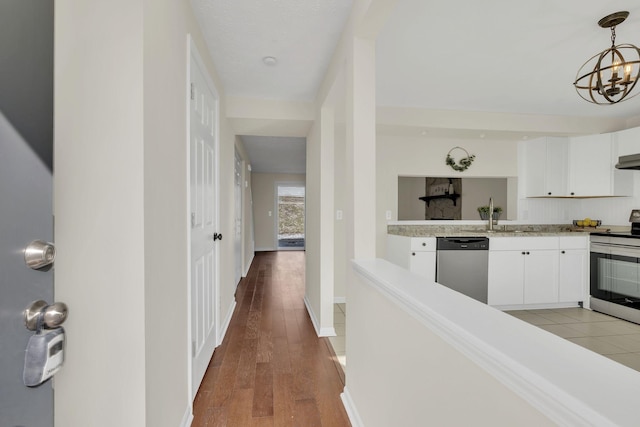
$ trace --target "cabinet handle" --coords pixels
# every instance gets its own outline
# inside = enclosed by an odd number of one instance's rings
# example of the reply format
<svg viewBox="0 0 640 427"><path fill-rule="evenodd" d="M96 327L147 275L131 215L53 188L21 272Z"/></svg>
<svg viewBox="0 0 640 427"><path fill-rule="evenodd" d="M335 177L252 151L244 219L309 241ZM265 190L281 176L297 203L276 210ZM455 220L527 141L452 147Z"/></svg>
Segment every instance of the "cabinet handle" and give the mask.
<svg viewBox="0 0 640 427"><path fill-rule="evenodd" d="M571 192L570 195L572 195L572 196L576 194L573 192Z"/></svg>
<svg viewBox="0 0 640 427"><path fill-rule="evenodd" d="M565 251L563 250L562 249L561 254L565 254Z"/></svg>
<svg viewBox="0 0 640 427"><path fill-rule="evenodd" d="M552 193L550 192L548 192L548 195L552 195Z"/></svg>
<svg viewBox="0 0 640 427"><path fill-rule="evenodd" d="M524 255L527 253L523 251L521 254Z"/></svg>
<svg viewBox="0 0 640 427"><path fill-rule="evenodd" d="M415 256L416 255L415 252L412 252L412 256Z"/></svg>
<svg viewBox="0 0 640 427"><path fill-rule="evenodd" d="M422 246L426 246L426 243L424 242L423 241Z"/></svg>

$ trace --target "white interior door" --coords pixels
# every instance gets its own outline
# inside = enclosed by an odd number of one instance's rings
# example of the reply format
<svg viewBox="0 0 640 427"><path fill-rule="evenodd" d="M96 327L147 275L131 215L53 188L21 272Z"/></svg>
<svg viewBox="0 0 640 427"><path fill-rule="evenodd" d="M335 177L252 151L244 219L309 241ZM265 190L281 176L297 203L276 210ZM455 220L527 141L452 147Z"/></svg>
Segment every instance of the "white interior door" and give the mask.
<svg viewBox="0 0 640 427"><path fill-rule="evenodd" d="M217 146L218 100L206 77L205 69L195 55L192 54L190 64L191 93L190 110L190 205L191 225L190 264L192 369L192 397L196 394L216 345L217 303L217 255L216 251L218 212L216 196L217 190Z"/></svg>
<svg viewBox="0 0 640 427"><path fill-rule="evenodd" d="M234 242L235 264L235 281L236 285L240 282L242 275L242 266L243 262L242 251L242 219L243 215L242 204L242 163L236 151L235 156L235 180L234 184L235 192L235 229Z"/></svg>

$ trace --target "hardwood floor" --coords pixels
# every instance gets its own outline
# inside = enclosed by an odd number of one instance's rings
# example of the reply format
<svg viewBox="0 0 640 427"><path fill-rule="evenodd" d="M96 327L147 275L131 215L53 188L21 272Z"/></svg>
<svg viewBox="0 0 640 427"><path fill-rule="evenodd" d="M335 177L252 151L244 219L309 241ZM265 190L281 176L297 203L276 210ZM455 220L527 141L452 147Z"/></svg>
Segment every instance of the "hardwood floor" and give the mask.
<svg viewBox="0 0 640 427"><path fill-rule="evenodd" d="M236 294L237 305L224 341L216 350L194 401L194 416L193 427L214 426L307 426L351 426L339 396L345 386L327 338L318 338L304 305L304 251L257 252L247 276L239 285Z"/></svg>

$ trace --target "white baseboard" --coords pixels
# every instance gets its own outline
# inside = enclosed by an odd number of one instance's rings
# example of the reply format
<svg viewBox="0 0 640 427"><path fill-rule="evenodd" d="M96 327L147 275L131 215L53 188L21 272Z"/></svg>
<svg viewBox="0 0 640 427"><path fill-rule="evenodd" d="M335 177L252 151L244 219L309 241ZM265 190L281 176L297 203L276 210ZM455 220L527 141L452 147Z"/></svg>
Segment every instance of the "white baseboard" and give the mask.
<svg viewBox="0 0 640 427"><path fill-rule="evenodd" d="M236 301L234 300L231 305L224 320L218 336L218 341L215 346L217 346L221 344L225 336L229 326L234 310L236 306Z"/></svg>
<svg viewBox="0 0 640 427"><path fill-rule="evenodd" d="M343 392L340 396L349 419L351 423L352 427L363 427L364 425L355 405L349 393L349 389L345 385Z"/></svg>
<svg viewBox="0 0 640 427"><path fill-rule="evenodd" d="M255 249L255 252L262 252L277 251L277 248L271 247L260 247Z"/></svg>
<svg viewBox="0 0 640 427"><path fill-rule="evenodd" d="M304 298L304 303L318 337L324 337L335 336L337 335L333 326L331 327L320 328L317 319L313 310L306 296Z"/></svg>
<svg viewBox="0 0 640 427"><path fill-rule="evenodd" d="M186 408L186 410L182 420L180 424L180 427L190 427L193 421L193 417L191 405Z"/></svg>
<svg viewBox="0 0 640 427"><path fill-rule="evenodd" d="M334 304L342 303L346 303L346 297L334 297Z"/></svg>

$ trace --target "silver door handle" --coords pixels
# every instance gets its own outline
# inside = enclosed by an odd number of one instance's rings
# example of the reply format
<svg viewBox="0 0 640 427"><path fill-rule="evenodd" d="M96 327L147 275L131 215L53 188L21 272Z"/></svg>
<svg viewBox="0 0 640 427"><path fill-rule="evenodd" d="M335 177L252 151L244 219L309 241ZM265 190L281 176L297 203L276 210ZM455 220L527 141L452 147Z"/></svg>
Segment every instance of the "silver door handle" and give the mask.
<svg viewBox="0 0 640 427"><path fill-rule="evenodd" d="M32 302L29 306L27 306L23 313L26 328L33 331L37 329L38 318L42 313L43 317L43 327L46 328L51 329L59 327L65 321L68 316L68 309L67 305L61 302L56 302L50 305L42 300Z"/></svg>
<svg viewBox="0 0 640 427"><path fill-rule="evenodd" d="M47 242L40 240L34 240L24 249L24 258L27 266L35 270L41 269L54 263L56 252L53 243Z"/></svg>

